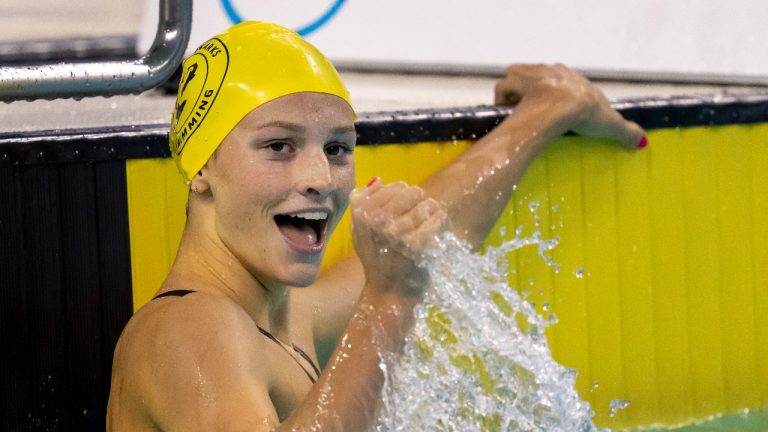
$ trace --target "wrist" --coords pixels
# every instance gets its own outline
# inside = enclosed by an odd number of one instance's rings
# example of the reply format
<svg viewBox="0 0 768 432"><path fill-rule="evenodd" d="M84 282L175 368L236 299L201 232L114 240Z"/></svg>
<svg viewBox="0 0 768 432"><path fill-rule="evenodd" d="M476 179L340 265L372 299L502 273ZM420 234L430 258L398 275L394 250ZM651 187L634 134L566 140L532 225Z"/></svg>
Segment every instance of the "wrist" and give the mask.
<svg viewBox="0 0 768 432"><path fill-rule="evenodd" d="M413 324L413 309L418 303L421 297L411 296L405 296L391 292L382 292L372 289L366 284L359 300L358 307L362 319L367 322L372 323L389 335L392 342L399 346L406 333Z"/></svg>

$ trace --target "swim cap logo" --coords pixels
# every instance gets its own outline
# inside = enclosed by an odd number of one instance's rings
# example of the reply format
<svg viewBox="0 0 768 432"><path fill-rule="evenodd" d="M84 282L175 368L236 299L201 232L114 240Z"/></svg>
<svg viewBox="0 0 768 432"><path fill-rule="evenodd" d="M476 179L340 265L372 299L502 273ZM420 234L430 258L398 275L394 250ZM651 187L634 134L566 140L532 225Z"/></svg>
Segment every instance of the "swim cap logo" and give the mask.
<svg viewBox="0 0 768 432"><path fill-rule="evenodd" d="M170 140L170 146L175 155L180 155L188 141L201 125L214 103L226 75L229 61L229 54L225 45L218 39L214 38L201 45L194 54L184 62L179 91L171 121Z"/></svg>

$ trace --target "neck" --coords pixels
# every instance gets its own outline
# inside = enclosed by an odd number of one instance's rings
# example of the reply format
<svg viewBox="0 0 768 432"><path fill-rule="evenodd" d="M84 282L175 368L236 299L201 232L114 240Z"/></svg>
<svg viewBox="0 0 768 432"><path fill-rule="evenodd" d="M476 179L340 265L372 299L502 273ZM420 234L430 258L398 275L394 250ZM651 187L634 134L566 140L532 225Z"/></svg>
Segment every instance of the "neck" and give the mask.
<svg viewBox="0 0 768 432"><path fill-rule="evenodd" d="M287 328L290 308L290 288L284 285L265 283L252 274L223 243L213 230L205 228L206 222L190 217L185 227L175 261L167 278L163 285L163 290L180 289L193 289L197 291L221 294L226 296L244 309L257 325L271 332L281 333Z"/></svg>

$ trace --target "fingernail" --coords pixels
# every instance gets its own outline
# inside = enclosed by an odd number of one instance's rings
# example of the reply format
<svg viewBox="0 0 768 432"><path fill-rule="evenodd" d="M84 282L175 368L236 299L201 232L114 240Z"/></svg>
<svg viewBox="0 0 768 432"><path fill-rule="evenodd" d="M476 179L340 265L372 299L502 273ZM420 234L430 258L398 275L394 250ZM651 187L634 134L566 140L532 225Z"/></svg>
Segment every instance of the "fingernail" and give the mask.
<svg viewBox="0 0 768 432"><path fill-rule="evenodd" d="M648 140L646 135L642 136L638 143L637 142L636 148L645 148L648 144Z"/></svg>
<svg viewBox="0 0 768 432"><path fill-rule="evenodd" d="M379 178L380 177L376 176L366 184L366 187L369 187L373 185Z"/></svg>

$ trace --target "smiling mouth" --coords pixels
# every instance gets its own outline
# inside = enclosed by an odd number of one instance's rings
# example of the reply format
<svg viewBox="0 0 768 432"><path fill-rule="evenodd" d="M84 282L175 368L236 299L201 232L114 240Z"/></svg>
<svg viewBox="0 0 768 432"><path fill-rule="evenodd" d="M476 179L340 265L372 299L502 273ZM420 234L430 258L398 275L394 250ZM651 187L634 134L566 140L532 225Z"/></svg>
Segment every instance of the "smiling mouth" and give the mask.
<svg viewBox="0 0 768 432"><path fill-rule="evenodd" d="M286 241L295 249L301 252L315 253L323 250L325 239L325 234L329 212L322 210L318 211L306 211L287 214L282 214L274 216L275 223Z"/></svg>

